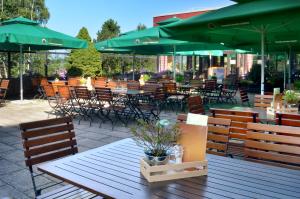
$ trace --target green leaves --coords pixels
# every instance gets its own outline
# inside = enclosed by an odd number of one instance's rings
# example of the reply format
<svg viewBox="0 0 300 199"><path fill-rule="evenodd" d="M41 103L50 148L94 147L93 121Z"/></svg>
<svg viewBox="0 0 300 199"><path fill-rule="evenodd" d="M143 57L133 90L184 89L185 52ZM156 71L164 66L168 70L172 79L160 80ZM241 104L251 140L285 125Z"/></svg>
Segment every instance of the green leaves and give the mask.
<svg viewBox="0 0 300 199"><path fill-rule="evenodd" d="M102 41L113 38L119 36L120 32L120 27L116 21L112 19L108 19L107 22L106 20L102 26L101 30L97 32L97 41Z"/></svg>

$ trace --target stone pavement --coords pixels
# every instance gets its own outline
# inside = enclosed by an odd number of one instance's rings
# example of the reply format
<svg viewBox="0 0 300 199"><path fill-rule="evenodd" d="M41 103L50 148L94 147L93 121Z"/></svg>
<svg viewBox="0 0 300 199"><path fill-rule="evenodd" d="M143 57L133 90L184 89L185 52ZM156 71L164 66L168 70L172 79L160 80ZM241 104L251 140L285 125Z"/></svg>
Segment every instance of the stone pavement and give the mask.
<svg viewBox="0 0 300 199"><path fill-rule="evenodd" d="M46 101L37 100L33 100L28 103L23 105L19 104L9 103L5 106L0 108L0 199L7 197L10 198L21 199L34 198L34 194L30 174L25 165L20 131L18 128L18 123L40 120L47 119L50 108ZM119 124L112 130L111 124L107 122L100 129L98 123L94 122L91 127L90 127L88 122L82 121L79 126L77 121L74 121L75 127L75 131L78 144L79 152L102 146L131 136L130 129ZM38 177L38 184L41 185L46 186L56 180L46 175ZM177 115L173 112L161 112L161 118L165 118L175 122ZM229 108L233 105L227 105L223 108ZM49 190L57 188L57 186L49 189ZM219 107L221 105L213 105Z"/></svg>

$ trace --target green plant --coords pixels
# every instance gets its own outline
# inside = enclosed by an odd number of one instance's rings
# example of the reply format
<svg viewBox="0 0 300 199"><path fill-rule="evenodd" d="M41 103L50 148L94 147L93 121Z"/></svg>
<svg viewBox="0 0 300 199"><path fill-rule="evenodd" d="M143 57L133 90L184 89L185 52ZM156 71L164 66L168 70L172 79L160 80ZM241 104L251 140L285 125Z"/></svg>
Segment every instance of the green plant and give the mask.
<svg viewBox="0 0 300 199"><path fill-rule="evenodd" d="M67 73L69 77L77 77L82 76L83 72L82 69L76 67L72 67L68 69Z"/></svg>
<svg viewBox="0 0 300 199"><path fill-rule="evenodd" d="M149 153L153 156L158 157L166 156L168 151L174 144L177 141L180 134L179 127L177 124L173 125L169 125L171 124L166 120L162 120L156 123L150 122L149 123L140 120L138 123L137 127L130 128L134 138L133 138L139 146L144 147L145 152Z"/></svg>
<svg viewBox="0 0 300 199"><path fill-rule="evenodd" d="M287 104L295 104L299 102L299 96L295 91L291 90L287 90L286 92L285 90L284 96L284 100L285 100Z"/></svg>
<svg viewBox="0 0 300 199"><path fill-rule="evenodd" d="M294 88L299 91L300 89L300 80L296 80L294 83Z"/></svg>
<svg viewBox="0 0 300 199"><path fill-rule="evenodd" d="M80 81L80 83L81 85L86 84L87 80L85 78L81 78Z"/></svg>
<svg viewBox="0 0 300 199"><path fill-rule="evenodd" d="M184 81L184 75L180 74L176 74L176 82L179 83L183 83Z"/></svg>
<svg viewBox="0 0 300 199"><path fill-rule="evenodd" d="M150 80L151 78L151 76L147 74L143 74L143 80L146 82Z"/></svg>

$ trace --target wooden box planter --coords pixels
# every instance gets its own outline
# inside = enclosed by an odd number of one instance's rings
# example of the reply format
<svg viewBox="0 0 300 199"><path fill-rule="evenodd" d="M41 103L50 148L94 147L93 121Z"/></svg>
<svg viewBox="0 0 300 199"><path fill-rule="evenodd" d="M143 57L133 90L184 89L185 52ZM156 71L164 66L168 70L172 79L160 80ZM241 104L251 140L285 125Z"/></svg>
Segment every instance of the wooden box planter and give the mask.
<svg viewBox="0 0 300 199"><path fill-rule="evenodd" d="M203 161L187 162L181 163L182 164L169 163L165 165L150 166L145 159L141 159L140 164L141 172L148 182L155 182L171 180L195 177L207 175L208 171L208 162L207 160Z"/></svg>

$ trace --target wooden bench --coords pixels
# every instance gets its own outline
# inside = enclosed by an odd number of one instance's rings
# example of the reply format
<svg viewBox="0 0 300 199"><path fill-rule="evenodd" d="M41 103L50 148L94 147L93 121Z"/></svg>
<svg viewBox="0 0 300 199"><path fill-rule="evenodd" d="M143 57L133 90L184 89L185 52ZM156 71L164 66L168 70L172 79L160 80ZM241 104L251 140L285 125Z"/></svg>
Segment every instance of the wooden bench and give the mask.
<svg viewBox="0 0 300 199"><path fill-rule="evenodd" d="M245 156L246 158L264 162L292 168L300 169L300 128L298 127L283 126L262 124L254 123L248 123L247 127L248 129L245 144Z"/></svg>
<svg viewBox="0 0 300 199"><path fill-rule="evenodd" d="M244 142L246 138L247 128L247 123L250 122L256 123L258 120L259 115L257 112L245 111L228 110L224 109L210 109L211 113L212 113L212 117L218 118L229 119L231 120L230 131L229 138L230 138L229 142L229 146L228 153L232 155L233 156L244 156L244 152L243 148L244 146Z"/></svg>
<svg viewBox="0 0 300 199"><path fill-rule="evenodd" d="M279 125L292 126L296 127L300 127L300 114L290 114L280 113L276 113L276 124Z"/></svg>
<svg viewBox="0 0 300 199"><path fill-rule="evenodd" d="M32 179L34 189L36 197L40 199L57 198L70 198L71 196L75 198L96 198L97 196L91 193L85 191L73 186L69 185L66 187L60 188L52 192L46 193L45 195L41 195L42 190L37 188L35 178L42 174L35 174L33 171L33 166L42 163L64 157L70 155L75 155L78 151L72 119L68 117L63 118L44 120L20 124L21 134L22 135L24 152L26 166L28 166Z"/></svg>
<svg viewBox="0 0 300 199"><path fill-rule="evenodd" d="M227 119L215 118L209 117L208 120L208 127L207 148L207 153L212 154L223 156L227 156L229 137L229 129L231 121L231 120ZM179 122L186 122L187 118L187 115L183 114L179 114L181 115L178 115L177 120Z"/></svg>
<svg viewBox="0 0 300 199"><path fill-rule="evenodd" d="M271 103L273 100L273 95L255 95L254 100L254 107L258 108L267 109L269 107L271 107Z"/></svg>

